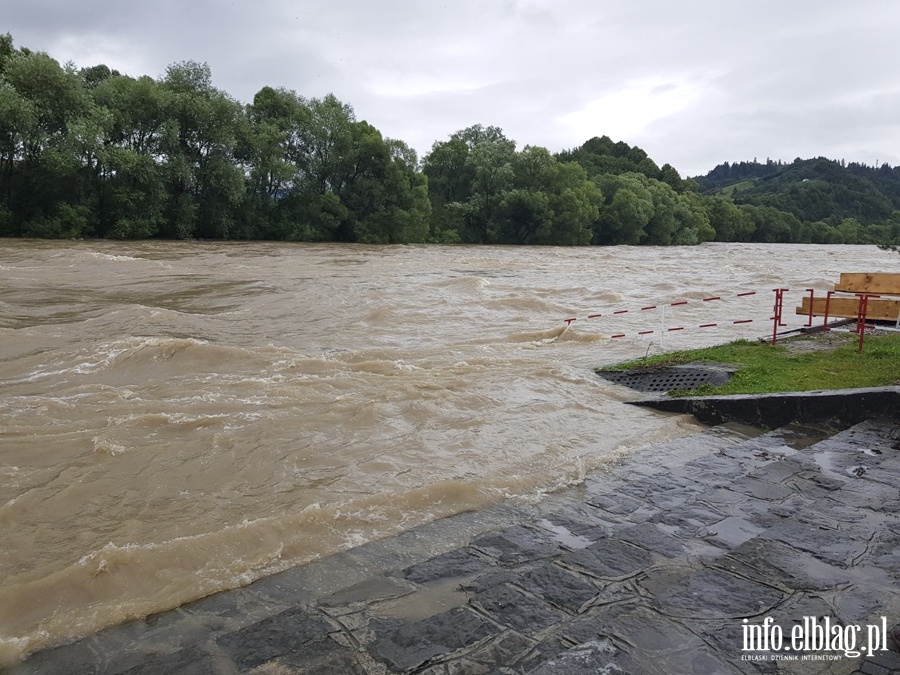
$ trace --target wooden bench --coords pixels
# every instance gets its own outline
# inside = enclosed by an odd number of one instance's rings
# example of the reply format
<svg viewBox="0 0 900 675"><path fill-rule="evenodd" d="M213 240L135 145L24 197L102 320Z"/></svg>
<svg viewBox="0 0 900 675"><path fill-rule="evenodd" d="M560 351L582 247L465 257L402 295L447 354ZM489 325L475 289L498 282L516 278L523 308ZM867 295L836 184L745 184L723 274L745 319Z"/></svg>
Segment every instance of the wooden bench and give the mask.
<svg viewBox="0 0 900 675"><path fill-rule="evenodd" d="M844 293L867 293L900 297L900 273L841 273L839 282L833 290ZM900 299L870 298L867 302L866 318L872 320L897 321L900 314ZM859 298L833 295L828 303L828 316L836 318L858 318ZM813 299L812 316L825 316L826 297ZM810 312L810 297L804 297L800 307L796 307L796 314L809 316Z"/></svg>

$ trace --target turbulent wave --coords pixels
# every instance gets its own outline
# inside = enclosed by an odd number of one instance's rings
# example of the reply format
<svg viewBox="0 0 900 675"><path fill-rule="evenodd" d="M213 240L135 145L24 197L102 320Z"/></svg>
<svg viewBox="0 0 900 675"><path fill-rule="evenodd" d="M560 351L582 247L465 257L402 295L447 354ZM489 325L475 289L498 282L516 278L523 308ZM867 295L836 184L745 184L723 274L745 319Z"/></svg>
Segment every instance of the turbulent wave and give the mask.
<svg viewBox="0 0 900 675"><path fill-rule="evenodd" d="M447 289L459 293L466 294L477 293L482 291L491 286L492 283L490 279L476 276L467 276L463 277L459 277L433 283L432 286L442 289Z"/></svg>
<svg viewBox="0 0 900 675"><path fill-rule="evenodd" d="M397 314L390 307L379 307L367 313L362 320L368 323L378 324L382 324L397 320Z"/></svg>
<svg viewBox="0 0 900 675"><path fill-rule="evenodd" d="M483 304L487 308L494 311L499 310L515 310L528 313L535 313L555 315L562 315L565 310L558 305L535 297L510 295L502 298L487 301Z"/></svg>
<svg viewBox="0 0 900 675"><path fill-rule="evenodd" d="M271 355L261 350L235 346L214 344L202 339L161 337L130 337L99 344L83 350L75 355L56 360L47 366L42 365L17 381L31 381L69 375L112 374L123 374L132 377L142 374L149 378L160 377L166 375L228 370L230 364L238 363L245 367L264 367L271 364Z"/></svg>
<svg viewBox="0 0 900 675"><path fill-rule="evenodd" d="M559 338L566 333L567 329L566 325L561 325L557 327L543 330L510 334L507 339L511 342L547 342L555 340Z"/></svg>
<svg viewBox="0 0 900 675"><path fill-rule="evenodd" d="M85 254L91 257L120 262L138 261L143 259L125 255L115 255L92 251L90 251Z"/></svg>
<svg viewBox="0 0 900 675"><path fill-rule="evenodd" d="M602 341L608 339L608 335L598 332L583 332L578 329L569 328L562 333L556 340L560 342L568 342L591 343Z"/></svg>

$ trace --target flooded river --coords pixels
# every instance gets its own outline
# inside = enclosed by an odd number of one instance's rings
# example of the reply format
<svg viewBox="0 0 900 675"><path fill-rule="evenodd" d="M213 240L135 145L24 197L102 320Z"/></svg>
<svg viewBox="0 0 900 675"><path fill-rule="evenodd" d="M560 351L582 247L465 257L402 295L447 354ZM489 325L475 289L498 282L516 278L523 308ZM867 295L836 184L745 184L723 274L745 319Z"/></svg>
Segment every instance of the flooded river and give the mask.
<svg viewBox="0 0 900 675"><path fill-rule="evenodd" d="M595 377L592 367L646 354L772 333L773 287L790 287L784 315L791 328L804 322L792 312L807 288L829 289L842 272L894 269L900 258L872 247L711 244L687 248L546 248L312 245L145 242L136 243L0 241L0 663L131 617L143 616L433 519L506 499L535 499L640 446L696 430L692 420L620 405L634 394Z"/></svg>

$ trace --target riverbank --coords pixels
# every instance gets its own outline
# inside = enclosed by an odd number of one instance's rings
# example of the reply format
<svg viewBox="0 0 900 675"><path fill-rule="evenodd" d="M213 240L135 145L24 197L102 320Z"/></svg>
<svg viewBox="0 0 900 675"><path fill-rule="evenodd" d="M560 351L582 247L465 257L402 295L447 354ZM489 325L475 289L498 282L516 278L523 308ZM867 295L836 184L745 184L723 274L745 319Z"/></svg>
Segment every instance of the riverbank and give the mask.
<svg viewBox="0 0 900 675"><path fill-rule="evenodd" d="M607 368L599 372L629 371L654 373L661 369L690 364L711 364L727 367L730 377L718 384L708 384L671 390L669 394L677 396L696 395L763 394L767 393L876 387L900 385L900 334L876 328L866 333L863 352L858 352L859 336L845 328L801 334L780 339L775 345L759 340L741 340L703 349L678 351L630 361Z"/></svg>
<svg viewBox="0 0 900 675"><path fill-rule="evenodd" d="M339 673L385 675L389 673L547 675L558 673L884 673L900 668L895 642L884 635L900 615L900 539L898 418L894 415L869 419L842 430L815 424L787 424L767 433L730 423L663 444L650 445L605 470L588 476L582 485L551 495L536 504L504 505L454 516L188 605L105 631L68 646L42 652L10 671L13 675L67 673ZM858 640L815 647L810 630L827 622L860 631ZM747 636L774 635L774 625L788 637L806 624L806 633L780 650Z"/></svg>

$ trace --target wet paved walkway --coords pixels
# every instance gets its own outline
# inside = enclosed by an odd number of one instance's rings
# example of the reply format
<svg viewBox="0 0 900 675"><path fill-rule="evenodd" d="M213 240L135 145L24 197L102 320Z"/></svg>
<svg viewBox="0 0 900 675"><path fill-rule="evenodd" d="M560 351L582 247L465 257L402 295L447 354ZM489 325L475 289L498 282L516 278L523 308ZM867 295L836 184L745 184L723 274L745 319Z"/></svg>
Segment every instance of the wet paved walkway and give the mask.
<svg viewBox="0 0 900 675"><path fill-rule="evenodd" d="M864 673L874 675L900 671L900 654L883 650L864 660L837 651L781 652L778 660L769 652L744 650L744 619L759 627L767 617L789 637L793 626L808 617L862 627L862 643L869 625L892 626L900 617L900 449L897 421L883 418L861 423L828 437L816 429L793 425L760 435L746 428L718 427L664 445L647 448L533 507L499 507L453 517L157 615L108 630L74 644L37 654L11 673L129 673L223 673L347 675L406 673L429 675L563 675L635 673Z"/></svg>

